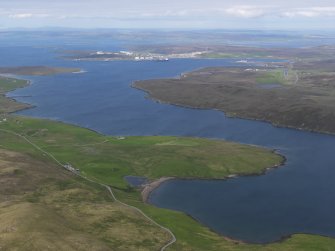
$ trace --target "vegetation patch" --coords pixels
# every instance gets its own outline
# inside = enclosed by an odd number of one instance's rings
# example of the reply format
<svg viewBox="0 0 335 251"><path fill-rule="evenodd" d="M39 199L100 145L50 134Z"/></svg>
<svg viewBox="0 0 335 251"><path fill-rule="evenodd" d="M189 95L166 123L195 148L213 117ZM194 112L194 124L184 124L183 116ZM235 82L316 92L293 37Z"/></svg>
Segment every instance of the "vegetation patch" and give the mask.
<svg viewBox="0 0 335 251"><path fill-rule="evenodd" d="M26 154L0 149L0 188L1 192L0 199L0 249L5 250L115 250L117 242L117 250L156 250L166 242L169 236L163 231L149 222L139 214L112 201L106 191L75 177L61 169L53 163L47 160L38 160ZM7 170L12 169L24 172L24 175L15 175ZM21 145L25 143L15 138Z"/></svg>

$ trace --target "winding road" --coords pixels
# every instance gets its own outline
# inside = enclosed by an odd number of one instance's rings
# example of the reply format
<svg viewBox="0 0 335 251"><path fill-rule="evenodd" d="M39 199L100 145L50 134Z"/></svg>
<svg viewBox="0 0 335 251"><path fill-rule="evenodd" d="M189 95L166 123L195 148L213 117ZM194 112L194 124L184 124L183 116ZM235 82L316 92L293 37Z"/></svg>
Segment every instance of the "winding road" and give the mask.
<svg viewBox="0 0 335 251"><path fill-rule="evenodd" d="M171 230L161 225L147 215L140 209L131 205L129 205L123 202L118 199L117 198L114 193L110 186L107 185L93 180L84 176L77 172L73 171L71 171L64 166L59 160L50 153L44 150L40 147L31 141L26 137L13 131L8 130L4 129L0 129L0 132L2 132L10 134L21 138L31 145L36 149L49 157L59 165L63 168L79 177L88 181L92 183L97 184L107 189L114 201L139 213L140 214L150 222L163 230L168 233L171 237L170 241L162 247L161 246L160 251L164 251L165 250L170 246L177 241L176 237L175 236Z"/></svg>

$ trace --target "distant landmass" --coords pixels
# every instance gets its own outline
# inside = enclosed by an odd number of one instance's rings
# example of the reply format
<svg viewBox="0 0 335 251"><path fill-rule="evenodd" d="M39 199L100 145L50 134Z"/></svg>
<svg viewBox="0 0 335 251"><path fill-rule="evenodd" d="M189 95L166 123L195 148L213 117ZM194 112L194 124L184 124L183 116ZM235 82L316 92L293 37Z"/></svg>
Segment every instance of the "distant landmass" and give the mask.
<svg viewBox="0 0 335 251"><path fill-rule="evenodd" d="M0 67L0 74L4 74L25 75L31 75L42 76L58 74L65 73L71 73L80 72L80 69L76 68L55 67L41 66L21 66L19 67Z"/></svg>
<svg viewBox="0 0 335 251"><path fill-rule="evenodd" d="M141 81L135 82L133 86L149 93L151 98L164 102L189 107L206 109L210 108L224 111L229 116L268 121L277 126L290 127L326 133L335 133L335 95L334 91L335 75L333 71L335 64L335 59L329 59L325 52L335 48L329 47L320 47L318 51L314 48L297 51L295 55L300 55L295 61L269 62L271 63L248 62L248 60L240 60L241 66L233 68L207 68L182 75L179 79L164 79ZM280 50L276 50L278 55Z"/></svg>

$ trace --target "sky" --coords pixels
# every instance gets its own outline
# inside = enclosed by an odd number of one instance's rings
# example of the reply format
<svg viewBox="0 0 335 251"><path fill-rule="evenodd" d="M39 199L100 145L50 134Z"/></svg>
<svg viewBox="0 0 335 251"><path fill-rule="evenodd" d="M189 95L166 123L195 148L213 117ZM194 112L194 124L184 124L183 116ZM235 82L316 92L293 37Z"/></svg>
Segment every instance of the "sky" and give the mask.
<svg viewBox="0 0 335 251"><path fill-rule="evenodd" d="M129 29L133 28L140 29L260 29L269 30L273 29L286 30L335 30L335 0L236 0L0 0L0 29L17 28L65 27L70 28L124 28Z"/></svg>

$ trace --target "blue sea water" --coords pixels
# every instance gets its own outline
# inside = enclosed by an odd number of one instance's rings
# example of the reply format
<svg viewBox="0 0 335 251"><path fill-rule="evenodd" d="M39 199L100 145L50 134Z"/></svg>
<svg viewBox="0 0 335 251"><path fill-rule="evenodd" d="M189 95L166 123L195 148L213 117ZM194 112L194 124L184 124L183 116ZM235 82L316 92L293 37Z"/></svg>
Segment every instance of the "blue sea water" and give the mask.
<svg viewBox="0 0 335 251"><path fill-rule="evenodd" d="M335 136L307 132L291 129L274 127L267 123L226 117L220 111L190 109L157 103L147 98L144 92L131 88L132 82L141 79L165 78L178 76L184 72L207 66L234 66L235 60L197 60L183 59L166 62L134 62L130 61L88 62L63 60L58 52L60 48L94 48L94 41L86 40L84 44L79 43L80 39L56 40L44 36L31 39L29 43L23 45L19 35L10 43L0 43L0 64L4 66L13 65L42 65L79 67L86 72L79 74L65 74L43 77L26 77L33 82L29 87L17 90L9 94L20 101L31 103L37 107L18 113L24 115L54 119L82 126L110 135L176 135L215 138L262 146L276 149L287 158L286 165L260 176L240 177L223 181L193 180L173 180L165 183L151 194L150 202L156 206L183 211L217 232L226 236L251 242L270 242L294 233L310 233L335 237L335 160L334 156ZM120 49L123 45L117 41L109 44L105 41L97 45L107 49ZM40 46L46 43L53 46ZM31 45L34 40L38 46Z"/></svg>

